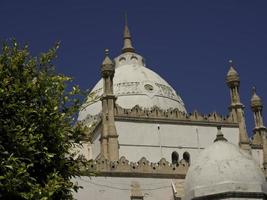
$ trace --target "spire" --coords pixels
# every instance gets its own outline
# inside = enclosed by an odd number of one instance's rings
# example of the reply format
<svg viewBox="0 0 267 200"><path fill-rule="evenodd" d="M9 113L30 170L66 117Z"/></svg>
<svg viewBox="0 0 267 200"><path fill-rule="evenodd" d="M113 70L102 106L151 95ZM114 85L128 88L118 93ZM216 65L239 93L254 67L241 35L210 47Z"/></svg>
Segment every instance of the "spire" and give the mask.
<svg viewBox="0 0 267 200"><path fill-rule="evenodd" d="M223 132L222 134L221 127L219 126L217 127L217 131L216 140L215 138L214 142L221 141L227 141L226 137L225 139L223 134Z"/></svg>
<svg viewBox="0 0 267 200"><path fill-rule="evenodd" d="M252 90L253 95L256 94L256 87L254 86L253 85Z"/></svg>
<svg viewBox="0 0 267 200"><path fill-rule="evenodd" d="M123 34L124 45L122 49L122 53L131 52L135 52L135 50L133 46L132 45L132 40L128 26L127 14L125 14L125 20L124 35Z"/></svg>

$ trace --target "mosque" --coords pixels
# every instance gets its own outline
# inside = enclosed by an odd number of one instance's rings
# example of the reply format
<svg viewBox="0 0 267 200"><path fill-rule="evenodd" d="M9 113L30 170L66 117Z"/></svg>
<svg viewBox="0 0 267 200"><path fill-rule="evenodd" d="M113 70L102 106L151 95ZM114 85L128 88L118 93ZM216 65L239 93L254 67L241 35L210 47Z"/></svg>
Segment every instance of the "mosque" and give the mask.
<svg viewBox="0 0 267 200"><path fill-rule="evenodd" d="M266 177L267 173L267 130L264 125L262 111L263 107L261 99L253 88L251 103L251 109L254 115L255 125L252 139L247 134L244 112L244 106L241 102L239 90L240 82L239 76L232 62L229 63L230 67L226 77L226 83L230 91L229 116L224 116L214 113L204 115L197 112L189 114L182 99L172 87L159 75L147 67L143 57L137 53L132 44L132 40L127 22L124 29L123 45L122 52L114 59L110 59L107 51L101 67L101 80L97 83L88 96L86 102L80 110L79 119L88 129L88 141L84 142L81 152L88 160L89 164L82 177L74 179L83 187L74 197L80 200L92 199L97 200L165 200L248 199L267 199Z"/></svg>

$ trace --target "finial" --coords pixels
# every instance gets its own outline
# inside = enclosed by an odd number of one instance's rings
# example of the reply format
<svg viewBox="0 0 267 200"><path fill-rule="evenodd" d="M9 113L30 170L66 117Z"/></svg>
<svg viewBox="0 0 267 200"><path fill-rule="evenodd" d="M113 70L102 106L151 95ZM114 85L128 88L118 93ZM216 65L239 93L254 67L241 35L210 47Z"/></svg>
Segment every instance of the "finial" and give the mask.
<svg viewBox="0 0 267 200"><path fill-rule="evenodd" d="M102 63L102 65L113 65L113 63L111 59L109 57L109 49L105 49L104 51L105 53L105 57Z"/></svg>
<svg viewBox="0 0 267 200"><path fill-rule="evenodd" d="M135 50L132 45L132 41L130 33L128 26L128 22L127 13L125 13L125 20L124 35L123 37L124 41L124 45L122 49L122 53L131 52L135 52Z"/></svg>
<svg viewBox="0 0 267 200"><path fill-rule="evenodd" d="M221 141L227 141L226 137L225 139L224 136L221 130L221 126L217 126L217 131L216 140L215 138L214 142Z"/></svg>
<svg viewBox="0 0 267 200"><path fill-rule="evenodd" d="M255 94L256 94L256 87L254 85L252 88L252 93Z"/></svg>
<svg viewBox="0 0 267 200"><path fill-rule="evenodd" d="M228 71L227 76L238 76L238 74L236 70L235 71L235 66L233 60L231 59L229 60L228 61L230 67Z"/></svg>
<svg viewBox="0 0 267 200"><path fill-rule="evenodd" d="M125 26L128 26L128 21L127 12L125 12Z"/></svg>
<svg viewBox="0 0 267 200"><path fill-rule="evenodd" d="M256 108L255 109L263 106L261 98L257 95L256 91L256 87L254 85L252 88L252 92L251 105L252 109Z"/></svg>
<svg viewBox="0 0 267 200"><path fill-rule="evenodd" d="M234 68L234 63L232 59L229 59L228 61L230 68Z"/></svg>
<svg viewBox="0 0 267 200"><path fill-rule="evenodd" d="M108 56L109 54L109 49L105 49L104 52L105 50L105 56Z"/></svg>

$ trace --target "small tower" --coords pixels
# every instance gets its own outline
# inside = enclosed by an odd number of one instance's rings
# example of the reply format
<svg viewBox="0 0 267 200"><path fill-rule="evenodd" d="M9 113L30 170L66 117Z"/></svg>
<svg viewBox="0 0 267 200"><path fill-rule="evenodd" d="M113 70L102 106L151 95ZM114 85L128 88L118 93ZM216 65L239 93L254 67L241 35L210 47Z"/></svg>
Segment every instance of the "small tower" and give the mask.
<svg viewBox="0 0 267 200"><path fill-rule="evenodd" d="M101 152L104 156L105 158L110 160L113 161L118 160L119 156L118 143L118 137L115 125L114 114L114 107L116 98L113 92L113 79L115 71L115 66L113 62L111 60L108 55L108 50L105 50L105 58L101 66L101 73L103 80L103 95L101 99L102 103L102 126L103 128L101 137L100 142L101 140Z"/></svg>
<svg viewBox="0 0 267 200"><path fill-rule="evenodd" d="M239 139L239 144L241 148L245 150L250 151L250 146L247 132L246 127L244 113L244 105L241 103L240 98L239 89L240 83L240 79L238 74L236 70L234 68L233 63L230 59L229 64L230 64L230 68L227 74L226 81L227 84L230 90L231 103L229 107L230 114L233 118L233 119L239 123L239 134L240 132Z"/></svg>
<svg viewBox="0 0 267 200"><path fill-rule="evenodd" d="M265 175L267 178L267 141L266 137L267 131L266 127L264 125L262 112L263 108L263 106L261 98L256 94L256 90L254 86L253 88L253 92L251 100L251 108L253 112L254 115L255 127L253 131L253 139L252 144L259 146L262 146L263 150L263 166Z"/></svg>

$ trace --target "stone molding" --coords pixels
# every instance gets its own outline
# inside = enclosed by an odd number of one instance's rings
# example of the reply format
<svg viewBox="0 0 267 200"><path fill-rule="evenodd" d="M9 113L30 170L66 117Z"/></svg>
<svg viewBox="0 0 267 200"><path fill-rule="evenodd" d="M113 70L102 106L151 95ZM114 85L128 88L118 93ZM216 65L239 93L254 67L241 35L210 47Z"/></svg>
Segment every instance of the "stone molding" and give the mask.
<svg viewBox="0 0 267 200"><path fill-rule="evenodd" d="M125 118L125 119L129 118L150 119L154 119L173 120L177 120L189 122L195 122L214 123L235 124L239 123L233 119L231 116L225 116L225 117L220 115L215 112L207 115L204 115L196 111L192 112L194 113L187 114L178 110L179 109L173 109L163 110L157 107L156 106L151 109L144 109L137 105L130 109L126 109L121 107L118 105L116 105L115 110L115 116L118 118Z"/></svg>
<svg viewBox="0 0 267 200"><path fill-rule="evenodd" d="M208 114L202 114L196 111L193 112L188 114L180 111L176 108L177 109L172 109L164 110L157 107L156 106L151 109L144 109L137 105L130 109L127 109L120 107L117 103L114 110L115 114L115 118L123 118L127 119L129 118L152 119L158 119L167 120L174 121L172 120L181 121L193 122L214 123L221 123L225 124L234 125L232 124L238 125L238 123L233 117L229 116L222 116L215 112ZM94 116L88 115L81 123L85 124L91 121L99 121L101 117L101 113L98 114Z"/></svg>
<svg viewBox="0 0 267 200"><path fill-rule="evenodd" d="M137 162L130 162L123 156L117 161L110 161L104 158L101 154L98 159L88 161L88 166L85 170L84 175L95 173L97 177L98 176L105 176L128 177L146 177L169 178L185 178L186 173L190 165L183 160L182 160L177 164L172 164L167 161L163 158L157 163L152 163L148 161L144 156Z"/></svg>
<svg viewBox="0 0 267 200"><path fill-rule="evenodd" d="M182 112L177 109L173 109L163 110L155 106L151 109L144 109L137 105L130 109L121 108L117 103L114 110L115 114L115 120L126 121L130 121L153 122L161 123L182 124L186 124L204 126L217 126L238 127L238 123L233 117L229 116L223 116L216 113L216 112L209 114L204 115L196 111L189 114ZM90 126L89 132L91 133L100 125L102 120L101 113L94 116L88 115L82 122L85 126Z"/></svg>
<svg viewBox="0 0 267 200"><path fill-rule="evenodd" d="M228 191L230 192L225 192L221 193L208 195L204 196L196 197L192 198L192 200L214 200L223 199L234 198L251 199L267 199L267 194L266 194L263 192L244 192Z"/></svg>

